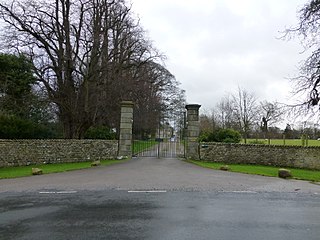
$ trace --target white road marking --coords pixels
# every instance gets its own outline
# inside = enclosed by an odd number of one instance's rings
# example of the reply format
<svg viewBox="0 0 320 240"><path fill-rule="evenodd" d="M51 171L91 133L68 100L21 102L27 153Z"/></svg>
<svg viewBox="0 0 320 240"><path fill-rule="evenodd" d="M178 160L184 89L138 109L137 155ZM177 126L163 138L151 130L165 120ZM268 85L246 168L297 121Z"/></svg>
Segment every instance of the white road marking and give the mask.
<svg viewBox="0 0 320 240"><path fill-rule="evenodd" d="M60 191L55 193L59 194L70 194L77 193L77 191Z"/></svg>
<svg viewBox="0 0 320 240"><path fill-rule="evenodd" d="M223 191L221 192L228 193L244 193L257 194L257 192L253 191Z"/></svg>
<svg viewBox="0 0 320 240"><path fill-rule="evenodd" d="M131 190L133 191L128 191L128 193L165 193L168 191L164 190Z"/></svg>
<svg viewBox="0 0 320 240"><path fill-rule="evenodd" d="M53 191L42 191L38 193L41 194L70 194L77 193L77 191L57 191L59 192Z"/></svg>

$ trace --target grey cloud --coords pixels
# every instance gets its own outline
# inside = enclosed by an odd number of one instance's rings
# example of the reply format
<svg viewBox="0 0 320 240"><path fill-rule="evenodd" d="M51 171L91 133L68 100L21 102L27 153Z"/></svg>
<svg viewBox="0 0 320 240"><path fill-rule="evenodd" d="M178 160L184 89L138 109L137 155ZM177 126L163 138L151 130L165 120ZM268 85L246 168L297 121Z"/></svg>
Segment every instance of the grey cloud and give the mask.
<svg viewBox="0 0 320 240"><path fill-rule="evenodd" d="M305 0L284 0L252 1L247 15L236 14L226 5L227 1L217 0L215 7L207 11L202 10L207 6L195 7L184 7L178 4L178 0L173 0L162 3L157 1L145 11L145 24L156 44L168 57L168 68L182 84L187 91L188 101L202 104L209 108L213 106L227 93L236 90L240 86L256 93L261 99L278 100L284 100L287 96L285 89L290 85L287 77L294 76L297 72L297 65L302 58L299 54L301 48L297 42L287 42L276 39L281 35L280 31L284 30L285 26L296 25L296 10ZM198 0L197 4L204 3ZM289 95L290 89L286 91Z"/></svg>

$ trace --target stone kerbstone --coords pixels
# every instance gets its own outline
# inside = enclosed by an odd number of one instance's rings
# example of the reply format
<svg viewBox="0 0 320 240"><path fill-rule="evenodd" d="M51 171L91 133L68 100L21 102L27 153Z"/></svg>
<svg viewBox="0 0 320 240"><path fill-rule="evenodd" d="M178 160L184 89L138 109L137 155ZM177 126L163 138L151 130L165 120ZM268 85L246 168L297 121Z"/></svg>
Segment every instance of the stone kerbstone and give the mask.
<svg viewBox="0 0 320 240"><path fill-rule="evenodd" d="M117 156L117 158L115 159L120 160L124 160L130 158L127 156Z"/></svg>
<svg viewBox="0 0 320 240"><path fill-rule="evenodd" d="M227 165L223 165L225 166L221 166L220 169L221 170L225 171L229 171L230 169L231 168Z"/></svg>
<svg viewBox="0 0 320 240"><path fill-rule="evenodd" d="M98 161L93 161L91 164L91 166L100 166L101 164L100 160L96 160Z"/></svg>
<svg viewBox="0 0 320 240"><path fill-rule="evenodd" d="M283 179L290 178L292 177L291 171L287 169L279 169L278 172L278 176L281 178L285 178Z"/></svg>
<svg viewBox="0 0 320 240"><path fill-rule="evenodd" d="M43 170L39 168L32 168L32 175L42 175L43 174Z"/></svg>

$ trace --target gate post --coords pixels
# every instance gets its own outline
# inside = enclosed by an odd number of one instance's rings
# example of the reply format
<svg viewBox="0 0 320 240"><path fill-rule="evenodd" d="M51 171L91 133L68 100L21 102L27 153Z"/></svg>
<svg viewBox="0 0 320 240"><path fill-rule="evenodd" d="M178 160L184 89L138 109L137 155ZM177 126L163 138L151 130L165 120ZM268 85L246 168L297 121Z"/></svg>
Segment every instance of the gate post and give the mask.
<svg viewBox="0 0 320 240"><path fill-rule="evenodd" d="M125 101L121 102L121 111L120 126L119 143L119 147L118 156L121 157L121 156L131 158L132 156L132 135L133 115L133 105L134 105L132 101Z"/></svg>
<svg viewBox="0 0 320 240"><path fill-rule="evenodd" d="M199 113L199 109L202 105L194 104L188 104L190 105L186 105L187 113L187 135L186 154L186 158L189 159L198 160L200 159L199 154L199 146L198 139L200 132Z"/></svg>

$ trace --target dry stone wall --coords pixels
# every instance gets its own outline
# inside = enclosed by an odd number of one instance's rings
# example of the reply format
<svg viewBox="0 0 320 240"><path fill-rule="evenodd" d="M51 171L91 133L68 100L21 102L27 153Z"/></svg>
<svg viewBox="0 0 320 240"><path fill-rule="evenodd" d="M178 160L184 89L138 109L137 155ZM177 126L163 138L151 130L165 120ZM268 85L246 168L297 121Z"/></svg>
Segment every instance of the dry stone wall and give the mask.
<svg viewBox="0 0 320 240"><path fill-rule="evenodd" d="M212 143L204 143L200 145L200 159L204 161L221 162L228 164L234 163L243 164L250 164L267 165L283 167L290 167L312 169L320 170L320 147L311 147L289 146L267 145L234 144Z"/></svg>
<svg viewBox="0 0 320 240"><path fill-rule="evenodd" d="M13 166L22 166L47 163L56 163L77 162L101 160L114 158L117 156L118 146L118 141L100 140L73 140L55 139L53 140L0 140L0 167Z"/></svg>

